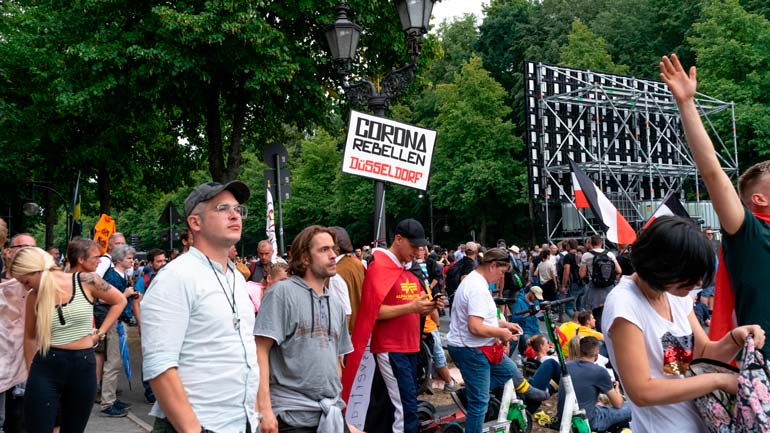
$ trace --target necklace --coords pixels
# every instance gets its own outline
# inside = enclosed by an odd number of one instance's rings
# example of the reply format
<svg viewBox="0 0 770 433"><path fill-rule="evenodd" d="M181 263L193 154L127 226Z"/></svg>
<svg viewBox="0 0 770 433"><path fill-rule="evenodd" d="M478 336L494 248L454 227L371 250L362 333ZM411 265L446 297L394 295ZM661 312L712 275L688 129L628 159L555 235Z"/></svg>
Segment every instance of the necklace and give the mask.
<svg viewBox="0 0 770 433"><path fill-rule="evenodd" d="M231 309L232 313L232 319L234 330L238 331L240 327L240 319L237 310L235 300L235 291L234 282L235 278L233 278L233 283L231 287L230 282L225 274L225 279L231 291L231 297L227 293L227 292L218 275L216 270L213 265L213 262L207 257L211 268L214 273L217 280L226 298L227 302ZM230 268L228 264L228 268L231 272L234 272L234 269ZM230 299L232 296L232 303Z"/></svg>

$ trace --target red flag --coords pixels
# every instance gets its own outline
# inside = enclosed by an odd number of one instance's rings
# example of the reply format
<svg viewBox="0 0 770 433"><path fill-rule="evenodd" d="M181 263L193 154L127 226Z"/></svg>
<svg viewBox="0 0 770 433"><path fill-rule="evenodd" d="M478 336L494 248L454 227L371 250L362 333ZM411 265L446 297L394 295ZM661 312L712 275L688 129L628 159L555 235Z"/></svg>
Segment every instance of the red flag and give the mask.
<svg viewBox="0 0 770 433"><path fill-rule="evenodd" d="M663 216L678 216L690 219L689 214L671 191L669 193L656 211L644 226L645 230L656 218Z"/></svg>
<svg viewBox="0 0 770 433"><path fill-rule="evenodd" d="M715 293L713 313L709 331L709 336L710 340L715 341L720 339L738 325L735 310L735 296L732 284L727 268L723 253L723 249L720 249L718 262L718 266L715 284ZM754 217L758 218L770 224L770 214L754 213Z"/></svg>
<svg viewBox="0 0 770 433"><path fill-rule="evenodd" d="M627 221L603 193L577 165L574 161L569 160L572 172L573 187L575 191L575 203L577 208L590 208L596 217L600 222L608 240L617 244L632 244L636 239L636 234Z"/></svg>
<svg viewBox="0 0 770 433"><path fill-rule="evenodd" d="M382 303L390 289L401 274L402 269L383 251L378 248L373 251L373 260L368 267L363 285L361 302L351 338L354 350L347 358L341 382L343 386L342 399L347 403L346 416L346 421L362 430L368 406L374 366L374 361L368 350L369 341Z"/></svg>

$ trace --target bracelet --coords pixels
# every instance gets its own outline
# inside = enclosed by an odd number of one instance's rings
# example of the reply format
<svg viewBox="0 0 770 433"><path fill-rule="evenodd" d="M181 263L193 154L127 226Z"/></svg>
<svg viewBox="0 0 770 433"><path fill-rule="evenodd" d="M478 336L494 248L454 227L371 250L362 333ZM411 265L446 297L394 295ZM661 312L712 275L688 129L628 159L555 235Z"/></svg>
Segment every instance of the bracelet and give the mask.
<svg viewBox="0 0 770 433"><path fill-rule="evenodd" d="M744 345L739 344L736 338L734 336L733 331L732 329L729 333L730 336L735 344L740 348L744 347L742 346Z"/></svg>

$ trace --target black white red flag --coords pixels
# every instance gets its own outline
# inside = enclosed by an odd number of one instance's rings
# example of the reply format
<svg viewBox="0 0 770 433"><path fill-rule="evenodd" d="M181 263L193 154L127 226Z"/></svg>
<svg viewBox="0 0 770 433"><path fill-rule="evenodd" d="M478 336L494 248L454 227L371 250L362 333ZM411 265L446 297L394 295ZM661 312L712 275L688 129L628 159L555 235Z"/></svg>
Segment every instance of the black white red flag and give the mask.
<svg viewBox="0 0 770 433"><path fill-rule="evenodd" d="M669 192L653 215L644 226L646 229L656 218L664 216L678 216L690 219L689 214L679 200L675 196L673 192Z"/></svg>
<svg viewBox="0 0 770 433"><path fill-rule="evenodd" d="M632 244L636 239L636 233L623 216L604 194L577 165L574 161L569 160L572 171L572 180L575 196L575 204L577 208L590 208L594 215L599 221L608 240L617 244Z"/></svg>

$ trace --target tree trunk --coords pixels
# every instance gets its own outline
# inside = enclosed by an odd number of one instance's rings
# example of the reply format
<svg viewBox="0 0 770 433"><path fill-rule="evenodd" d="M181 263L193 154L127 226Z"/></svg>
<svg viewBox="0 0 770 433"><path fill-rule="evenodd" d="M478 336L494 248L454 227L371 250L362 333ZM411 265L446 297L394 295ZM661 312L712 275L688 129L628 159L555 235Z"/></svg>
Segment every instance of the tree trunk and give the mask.
<svg viewBox="0 0 770 433"><path fill-rule="evenodd" d="M487 220L486 213L482 212L480 216L481 218L481 224L479 238L477 242L479 242L482 246L486 245L487 227Z"/></svg>
<svg viewBox="0 0 770 433"><path fill-rule="evenodd" d="M99 214L110 214L111 210L111 199L110 195L111 187L111 181L109 169L103 165L100 165L97 173L97 193L99 201Z"/></svg>
<svg viewBox="0 0 770 433"><path fill-rule="evenodd" d="M206 132L208 144L208 158L209 170L213 181L223 183L227 180L224 166L222 132L221 117L219 105L220 101L220 84L219 77L214 75L206 97Z"/></svg>
<svg viewBox="0 0 770 433"><path fill-rule="evenodd" d="M247 105L245 89L245 79L241 78L238 87L238 91L235 98L235 109L232 122L232 137L228 152L228 161L224 181L230 181L238 178L240 173L243 133L244 129Z"/></svg>
<svg viewBox="0 0 770 433"><path fill-rule="evenodd" d="M50 190L45 190L45 245L42 247L46 248L49 246L54 245L54 228L58 206L55 205L53 194Z"/></svg>

